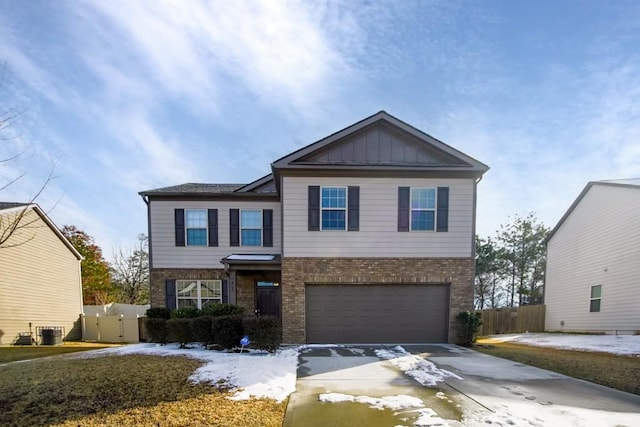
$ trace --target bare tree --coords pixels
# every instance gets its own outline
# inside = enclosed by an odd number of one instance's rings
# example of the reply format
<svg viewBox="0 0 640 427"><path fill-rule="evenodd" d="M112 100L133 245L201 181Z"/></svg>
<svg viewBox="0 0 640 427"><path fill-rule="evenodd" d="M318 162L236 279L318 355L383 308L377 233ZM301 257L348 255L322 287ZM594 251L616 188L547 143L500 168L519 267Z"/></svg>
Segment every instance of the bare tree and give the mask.
<svg viewBox="0 0 640 427"><path fill-rule="evenodd" d="M54 178L55 163L52 161L52 165L47 176L34 195L25 200L15 203L4 204L0 209L9 207L18 208L10 214L0 215L0 249L22 245L33 239L35 235L35 230L28 230L34 228L38 224L36 216L32 217L28 215L30 205L34 204L44 191L47 186ZM8 141L14 137L10 135L6 135L8 129L25 111L14 108L10 108L5 111L0 113L0 141ZM26 171L10 178L6 182L0 181L0 200L3 192L26 176ZM12 162L18 161L20 157L24 155L24 151L0 157L0 168L5 167ZM3 85L7 70L6 63L2 63L0 73L0 87Z"/></svg>
<svg viewBox="0 0 640 427"><path fill-rule="evenodd" d="M111 279L114 289L117 302L129 304L147 304L149 301L149 268L148 239L145 234L138 234L138 245L132 249L124 249L120 248L114 255L111 264Z"/></svg>

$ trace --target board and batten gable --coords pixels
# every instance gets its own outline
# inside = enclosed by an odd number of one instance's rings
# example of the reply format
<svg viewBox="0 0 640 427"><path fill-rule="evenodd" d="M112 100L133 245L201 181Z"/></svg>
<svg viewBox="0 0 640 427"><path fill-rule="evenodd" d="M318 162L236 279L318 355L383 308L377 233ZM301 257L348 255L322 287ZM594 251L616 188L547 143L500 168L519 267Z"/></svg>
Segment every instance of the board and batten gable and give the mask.
<svg viewBox="0 0 640 427"><path fill-rule="evenodd" d="M280 204L277 200L271 201L235 201L231 200L211 201L186 200L182 201L172 200L151 200L149 205L150 213L150 229L152 245L152 262L153 268L223 268L220 260L231 254L281 254L281 217ZM218 246L176 246L175 239L175 209L218 209ZM259 246L230 246L230 209L245 209L254 210L273 209L273 246L269 247Z"/></svg>
<svg viewBox="0 0 640 427"><path fill-rule="evenodd" d="M545 294L546 314L545 328L549 331L595 331L629 333L640 331L640 311L637 306L640 299L640 209L640 187L622 186L592 183L555 230L547 243L547 265ZM590 292L593 285L602 285L600 312L590 312Z"/></svg>
<svg viewBox="0 0 640 427"><path fill-rule="evenodd" d="M375 258L396 257L419 258L471 258L473 254L475 180L471 178L448 179L440 178L394 178L372 177L312 177L284 176L282 180L281 196L283 208L284 236L283 257L360 257ZM308 231L308 186L328 186L332 187L359 186L359 231ZM423 231L398 232L398 188L403 186L414 187L449 187L448 232Z"/></svg>
<svg viewBox="0 0 640 427"><path fill-rule="evenodd" d="M83 309L80 258L65 244L60 235L53 230L33 208L29 208L21 223L30 224L24 228L19 228L0 249L0 344L10 344L20 332L29 332L29 322L32 322L32 331L35 339L36 327L46 326L63 327L67 339L81 339L81 332L78 321ZM4 225L11 214L4 214Z"/></svg>

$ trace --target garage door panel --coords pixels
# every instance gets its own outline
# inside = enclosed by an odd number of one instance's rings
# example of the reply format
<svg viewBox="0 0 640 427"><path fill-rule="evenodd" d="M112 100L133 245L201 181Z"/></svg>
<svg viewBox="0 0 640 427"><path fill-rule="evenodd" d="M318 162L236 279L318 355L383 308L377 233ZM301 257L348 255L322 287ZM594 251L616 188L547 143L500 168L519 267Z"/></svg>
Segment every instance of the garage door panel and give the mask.
<svg viewBox="0 0 640 427"><path fill-rule="evenodd" d="M447 342L448 328L449 285L407 285L403 284L367 285L306 285L306 303L307 343L392 343Z"/></svg>

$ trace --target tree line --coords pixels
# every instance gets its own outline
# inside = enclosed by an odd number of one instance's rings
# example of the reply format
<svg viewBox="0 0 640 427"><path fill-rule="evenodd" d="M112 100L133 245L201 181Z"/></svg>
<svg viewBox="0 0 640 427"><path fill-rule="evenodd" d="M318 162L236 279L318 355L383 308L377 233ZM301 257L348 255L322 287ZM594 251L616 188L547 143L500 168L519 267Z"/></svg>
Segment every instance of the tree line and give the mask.
<svg viewBox="0 0 640 427"><path fill-rule="evenodd" d="M81 262L82 275L83 305L102 305L114 302L129 304L149 304L149 270L148 237L143 234L138 235L136 247L125 249L121 248L113 254L113 258L110 263L104 258L101 249L90 235L74 226L67 225L62 228L61 232L84 258Z"/></svg>
<svg viewBox="0 0 640 427"><path fill-rule="evenodd" d="M476 235L475 309L479 310L491 308L541 304L543 300L544 285L546 264L546 246L545 241L550 230L536 218L536 214L532 212L524 217L515 215L508 223L501 225L495 235L484 238Z"/></svg>

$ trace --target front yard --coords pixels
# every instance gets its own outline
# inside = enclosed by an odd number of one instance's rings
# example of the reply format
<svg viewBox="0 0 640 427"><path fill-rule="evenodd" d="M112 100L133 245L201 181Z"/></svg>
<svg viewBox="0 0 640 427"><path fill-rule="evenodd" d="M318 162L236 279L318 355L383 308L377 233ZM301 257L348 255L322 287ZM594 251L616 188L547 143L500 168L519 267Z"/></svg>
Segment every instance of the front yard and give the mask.
<svg viewBox="0 0 640 427"><path fill-rule="evenodd" d="M190 378L198 369L207 366L206 361L184 356L159 356L151 354L123 354L114 352L95 357L66 356L59 358L8 364L0 367L0 425L27 426L45 425L90 426L106 425L195 426L209 425L216 426L243 425L278 426L282 424L286 403L267 398L257 399L229 400L237 393L227 389L223 380L214 385L205 381L195 382Z"/></svg>
<svg viewBox="0 0 640 427"><path fill-rule="evenodd" d="M640 395L640 355L627 355L604 352L604 348L600 349L602 351L562 349L550 347L543 347L503 341L489 338L480 338L473 349L484 353L567 375L623 391Z"/></svg>

